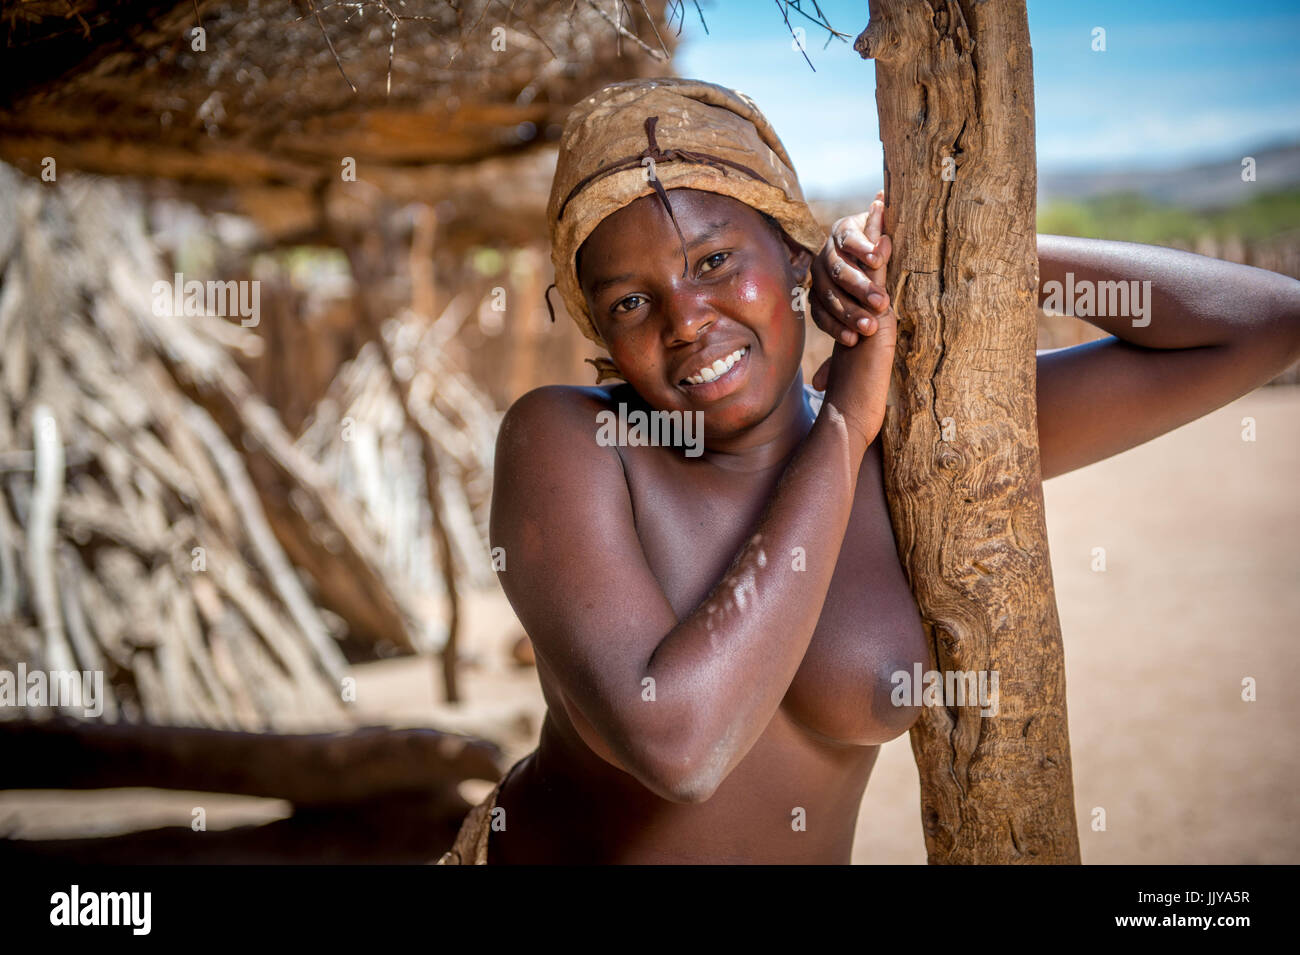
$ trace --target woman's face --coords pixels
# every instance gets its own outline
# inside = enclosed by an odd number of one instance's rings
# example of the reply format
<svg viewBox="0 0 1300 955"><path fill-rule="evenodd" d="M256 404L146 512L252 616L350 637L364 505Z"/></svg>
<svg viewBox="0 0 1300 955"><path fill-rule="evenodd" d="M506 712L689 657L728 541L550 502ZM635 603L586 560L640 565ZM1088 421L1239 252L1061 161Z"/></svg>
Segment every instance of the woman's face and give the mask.
<svg viewBox="0 0 1300 955"><path fill-rule="evenodd" d="M803 313L794 309L795 290L811 261L807 251L789 244L756 210L730 197L696 190L672 190L668 196L685 242L689 266L684 275L682 245L658 196L641 197L603 220L584 243L579 256L579 280L594 322L622 376L651 407L661 410L703 411L706 437L718 438L738 433L764 420L788 393L800 363L804 342Z"/></svg>

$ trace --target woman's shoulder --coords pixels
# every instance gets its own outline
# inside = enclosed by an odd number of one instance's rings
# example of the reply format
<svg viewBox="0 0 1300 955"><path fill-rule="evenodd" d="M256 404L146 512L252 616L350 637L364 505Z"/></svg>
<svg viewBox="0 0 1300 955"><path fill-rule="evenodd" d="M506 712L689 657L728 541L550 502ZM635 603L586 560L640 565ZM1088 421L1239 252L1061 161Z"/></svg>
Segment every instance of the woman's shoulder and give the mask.
<svg viewBox="0 0 1300 955"><path fill-rule="evenodd" d="M600 441L601 425L599 414L618 399L609 393L616 388L549 385L527 392L513 403L501 421L496 443L493 511L508 515L516 508L533 509L543 500L582 500L590 513L606 501L615 507L626 506L618 497L627 494L624 467L617 448Z"/></svg>
<svg viewBox="0 0 1300 955"><path fill-rule="evenodd" d="M541 452L554 451L561 454L569 454L585 448L597 448L598 413L611 408L616 400L615 392L625 384L596 386L548 385L536 388L519 397L509 408L502 419L497 440L497 459L516 457L521 455L534 456Z"/></svg>
<svg viewBox="0 0 1300 955"><path fill-rule="evenodd" d="M506 416L535 413L540 411L553 413L587 408L608 406L612 399L611 394L617 387L625 387L620 384L613 384L589 386L554 384L540 386L525 393L514 401Z"/></svg>
<svg viewBox="0 0 1300 955"><path fill-rule="evenodd" d="M591 421L593 413L610 408L614 400L612 393L619 385L591 386L563 385L555 384L537 387L520 396L508 409L502 421L502 431L516 427L549 428L556 426L570 426L575 423Z"/></svg>

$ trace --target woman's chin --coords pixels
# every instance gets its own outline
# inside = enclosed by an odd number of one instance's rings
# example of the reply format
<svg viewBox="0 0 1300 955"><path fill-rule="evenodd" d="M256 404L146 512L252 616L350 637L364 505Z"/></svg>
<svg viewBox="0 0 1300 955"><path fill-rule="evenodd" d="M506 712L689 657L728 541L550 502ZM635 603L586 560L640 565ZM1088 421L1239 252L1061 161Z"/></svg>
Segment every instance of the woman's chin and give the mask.
<svg viewBox="0 0 1300 955"><path fill-rule="evenodd" d="M704 433L706 442L721 441L740 435L767 419L779 404L779 400L767 401L755 400L758 396L748 395L748 399L729 403L727 407L708 410L704 412Z"/></svg>

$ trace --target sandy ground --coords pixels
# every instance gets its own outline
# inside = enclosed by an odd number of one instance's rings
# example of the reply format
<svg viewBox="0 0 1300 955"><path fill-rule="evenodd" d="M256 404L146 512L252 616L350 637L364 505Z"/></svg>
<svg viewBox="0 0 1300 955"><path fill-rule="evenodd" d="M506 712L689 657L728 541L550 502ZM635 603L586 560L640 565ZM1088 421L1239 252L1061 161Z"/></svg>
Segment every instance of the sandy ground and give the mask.
<svg viewBox="0 0 1300 955"><path fill-rule="evenodd" d="M1297 753L1300 613L1300 519L1296 481L1300 471L1300 386L1263 388L1190 425L1122 455L1047 482L1045 492L1054 578L1066 649L1068 697L1076 800L1085 863L1300 863L1300 757ZM359 715L368 722L437 727L485 734L501 742L512 760L533 747L545 707L532 669L509 664L507 649L521 631L503 595L494 591L469 598L464 707L436 703L436 673L430 659L399 659L357 666ZM286 807L276 801L121 790L102 794L0 793L0 832L31 839L114 832L151 825L188 824L192 805L205 805L210 829L282 817ZM907 736L884 746L861 808L853 854L855 863L925 863L919 813L919 783ZM1256 419L1257 441L1242 441L1242 418ZM1257 702L1242 701L1242 680L1257 681ZM1093 570L1093 549L1105 548L1106 570ZM464 795L477 800L489 784L467 783ZM1104 832L1091 827L1098 807L1106 812Z"/></svg>
<svg viewBox="0 0 1300 955"><path fill-rule="evenodd" d="M1300 861L1300 757L1297 753L1299 654L1300 584L1300 387L1263 388L1181 429L1100 463L1047 481L1044 491L1055 587L1065 646L1069 722L1082 856L1085 863L1294 863ZM885 745L863 802L854 849L855 862L920 863L926 861L919 815L919 782L908 739ZM1257 680L1257 702L1241 701L1244 677ZM1242 441L1242 418L1256 419L1257 441ZM1106 571L1091 570L1095 547L1105 548ZM1093 812L1105 809L1105 832L1092 829Z"/></svg>

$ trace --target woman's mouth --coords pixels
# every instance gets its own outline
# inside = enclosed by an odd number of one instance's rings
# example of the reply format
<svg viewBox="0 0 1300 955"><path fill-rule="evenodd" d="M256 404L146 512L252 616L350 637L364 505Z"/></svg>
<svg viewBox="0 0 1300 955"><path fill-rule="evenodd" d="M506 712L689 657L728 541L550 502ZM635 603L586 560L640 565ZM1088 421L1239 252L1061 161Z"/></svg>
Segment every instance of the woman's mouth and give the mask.
<svg viewBox="0 0 1300 955"><path fill-rule="evenodd" d="M679 384L692 385L698 385L713 381L722 377L732 370L748 350L748 346L744 346L721 358L716 360L710 365L704 366L694 374L683 379Z"/></svg>
<svg viewBox="0 0 1300 955"><path fill-rule="evenodd" d="M727 393L740 383L742 369L746 366L749 353L749 346L744 346L685 377L678 383L680 387L702 398L717 398Z"/></svg>

